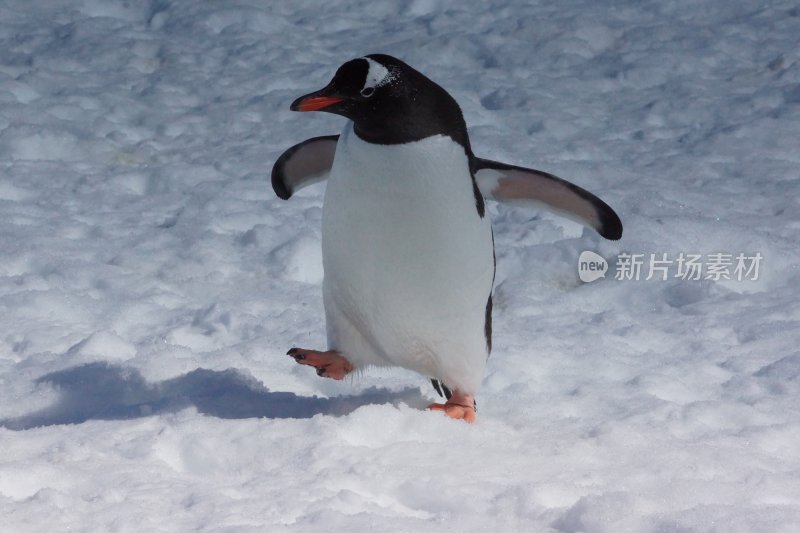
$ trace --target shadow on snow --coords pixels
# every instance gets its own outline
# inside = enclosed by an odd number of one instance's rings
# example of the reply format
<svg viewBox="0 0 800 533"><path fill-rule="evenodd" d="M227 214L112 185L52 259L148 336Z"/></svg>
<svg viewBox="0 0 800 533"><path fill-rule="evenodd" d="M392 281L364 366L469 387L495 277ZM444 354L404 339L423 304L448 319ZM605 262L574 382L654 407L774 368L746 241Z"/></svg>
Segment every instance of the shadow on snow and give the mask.
<svg viewBox="0 0 800 533"><path fill-rule="evenodd" d="M358 395L331 398L305 397L289 392L272 392L250 375L234 369L219 371L197 369L182 376L156 383L147 383L138 370L102 363L91 363L44 375L36 383L51 383L59 389L61 397L55 405L21 417L0 420L0 425L13 430L60 424L75 424L94 419L107 420L133 419L160 413L173 412L192 406L203 414L228 419L257 418L309 418L319 414L339 416L347 414L364 405L403 402L412 405L424 404L419 388L407 388L396 393L385 389L371 388Z"/></svg>

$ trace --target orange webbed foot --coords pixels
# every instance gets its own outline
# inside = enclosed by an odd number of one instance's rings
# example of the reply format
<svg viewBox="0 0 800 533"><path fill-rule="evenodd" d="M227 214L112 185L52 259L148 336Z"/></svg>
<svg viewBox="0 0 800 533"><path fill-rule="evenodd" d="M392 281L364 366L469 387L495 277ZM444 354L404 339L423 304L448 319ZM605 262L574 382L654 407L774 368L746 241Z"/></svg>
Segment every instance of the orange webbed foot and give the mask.
<svg viewBox="0 0 800 533"><path fill-rule="evenodd" d="M353 371L353 366L348 360L339 353L333 350L327 351L320 351L308 350L297 348L292 348L286 354L290 356L299 364L311 366L315 368L319 376L340 380Z"/></svg>
<svg viewBox="0 0 800 533"><path fill-rule="evenodd" d="M450 418L463 420L469 423L474 423L476 416L474 406L474 399L472 395L461 393L457 390L453 390L451 398L446 403L442 404L435 403L428 406L428 410L441 411Z"/></svg>

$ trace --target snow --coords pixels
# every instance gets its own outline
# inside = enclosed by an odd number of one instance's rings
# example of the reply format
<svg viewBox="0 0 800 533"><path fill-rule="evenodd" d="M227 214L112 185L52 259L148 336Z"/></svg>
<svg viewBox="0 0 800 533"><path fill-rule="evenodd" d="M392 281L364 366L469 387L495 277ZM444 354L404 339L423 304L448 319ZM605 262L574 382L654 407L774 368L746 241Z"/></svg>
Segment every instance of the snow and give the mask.
<svg viewBox="0 0 800 533"><path fill-rule="evenodd" d="M352 2L54 1L5 3L0 30L0 528L4 531L484 531L795 531L800 520L800 245L800 151L800 11L793 1L468 2L359 0ZM325 85L341 62L370 53L390 53L426 73L452 93L464 109L476 155L553 172L591 190L615 208L626 226L621 242L609 242L555 215L491 204L499 269L495 288L494 349L478 399L478 421L472 427L423 410L435 395L424 377L400 370L369 371L344 383L322 380L284 355L290 346L324 347L320 253L321 183L283 203L269 189L269 170L281 151L304 138L340 131L341 117L289 112L291 100ZM758 281L615 280L613 259L620 253L761 253L764 258ZM607 277L585 285L577 279L577 257L588 249L610 260Z"/></svg>

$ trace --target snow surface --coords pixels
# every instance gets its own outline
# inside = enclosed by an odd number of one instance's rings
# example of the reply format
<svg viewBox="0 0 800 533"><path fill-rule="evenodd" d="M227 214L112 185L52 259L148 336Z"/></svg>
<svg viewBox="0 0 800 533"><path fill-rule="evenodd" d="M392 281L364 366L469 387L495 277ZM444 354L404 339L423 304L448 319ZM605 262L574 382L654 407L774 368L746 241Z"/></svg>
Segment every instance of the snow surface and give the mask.
<svg viewBox="0 0 800 533"><path fill-rule="evenodd" d="M405 1L320 2L108 0L3 1L0 16L0 531L660 531L797 531L800 523L800 90L800 9L794 1ZM619 212L626 229L615 244L554 215L492 204L498 264L494 319L494 350L478 400L478 422L471 426L422 409L436 396L424 378L405 371L368 372L344 384L321 379L283 354L292 345L324 347L319 240L323 185L315 185L285 203L275 197L267 181L271 165L283 149L310 136L339 132L343 118L288 111L293 98L324 86L341 62L379 51L403 58L451 91L464 109L476 155L552 171L598 194ZM578 281L577 256L586 249L612 259L619 253L762 253L759 281Z"/></svg>

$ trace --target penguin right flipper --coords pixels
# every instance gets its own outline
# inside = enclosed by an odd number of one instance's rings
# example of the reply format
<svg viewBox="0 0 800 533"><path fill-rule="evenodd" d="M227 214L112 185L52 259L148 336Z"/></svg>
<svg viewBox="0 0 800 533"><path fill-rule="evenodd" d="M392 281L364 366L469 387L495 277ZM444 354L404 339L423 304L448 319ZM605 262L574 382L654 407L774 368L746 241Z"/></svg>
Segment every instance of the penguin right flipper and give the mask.
<svg viewBox="0 0 800 533"><path fill-rule="evenodd" d="M606 239L617 240L621 238L623 228L619 217L609 205L593 194L580 187L549 173L537 170L479 158L474 159L474 175L478 187L485 198L509 203L540 204L567 217L593 228Z"/></svg>
<svg viewBox="0 0 800 533"><path fill-rule="evenodd" d="M314 183L324 180L332 166L339 136L333 135L310 138L286 150L277 160L272 169L271 179L273 188L277 196L284 200L288 200L294 192Z"/></svg>

